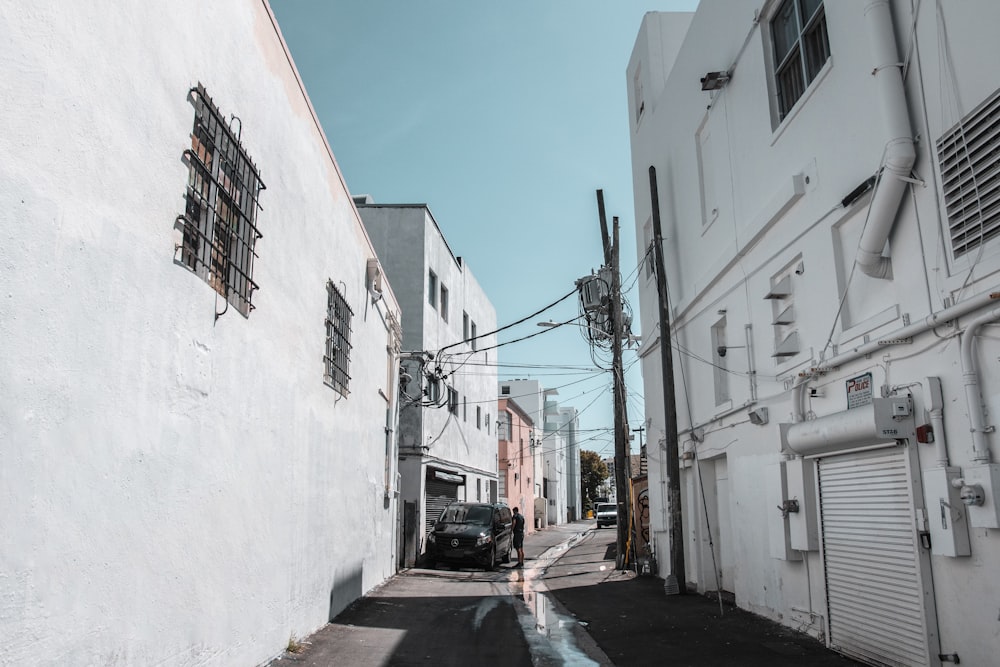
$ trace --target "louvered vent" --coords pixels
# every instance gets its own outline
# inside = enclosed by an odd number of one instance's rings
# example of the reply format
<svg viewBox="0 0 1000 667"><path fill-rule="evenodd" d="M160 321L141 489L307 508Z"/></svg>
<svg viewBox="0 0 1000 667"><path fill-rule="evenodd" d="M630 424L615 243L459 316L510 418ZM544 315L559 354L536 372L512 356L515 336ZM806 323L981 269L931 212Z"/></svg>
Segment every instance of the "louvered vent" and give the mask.
<svg viewBox="0 0 1000 667"><path fill-rule="evenodd" d="M1000 90L998 90L937 142L944 194L953 252L956 258L980 246L990 239L1000 235Z"/></svg>

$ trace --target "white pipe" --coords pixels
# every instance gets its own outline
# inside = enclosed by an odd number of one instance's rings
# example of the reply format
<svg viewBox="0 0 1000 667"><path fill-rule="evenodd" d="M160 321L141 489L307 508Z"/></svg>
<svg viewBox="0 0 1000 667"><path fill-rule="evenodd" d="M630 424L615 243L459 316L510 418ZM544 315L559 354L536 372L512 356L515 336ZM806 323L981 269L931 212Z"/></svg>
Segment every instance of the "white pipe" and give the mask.
<svg viewBox="0 0 1000 667"><path fill-rule="evenodd" d="M949 467L949 457L943 423L943 396L939 377L926 377L924 383L924 401L930 419L933 435L938 467Z"/></svg>
<svg viewBox="0 0 1000 667"><path fill-rule="evenodd" d="M819 362L823 367L814 370L821 371L835 368L854 360L884 349L894 341L905 340L970 313L993 304L1000 300L1000 291L993 291L980 294L949 308L930 315L923 319L899 329L875 340L846 351L828 360Z"/></svg>
<svg viewBox="0 0 1000 667"><path fill-rule="evenodd" d="M872 73L876 80L876 92L880 102L883 123L887 138L882 171L870 204L867 224L860 240L856 260L858 267L867 275L882 279L891 277L891 260L882 254L907 185L903 179L909 177L916 157L896 41L893 26L889 0L869 0L864 8L874 68Z"/></svg>
<svg viewBox="0 0 1000 667"><path fill-rule="evenodd" d="M973 349L976 332L981 326L1000 320L1000 308L994 308L971 321L966 327L961 340L961 361L968 413L973 444L973 463L987 463L991 460L989 446L986 436L985 418L980 391L978 365Z"/></svg>

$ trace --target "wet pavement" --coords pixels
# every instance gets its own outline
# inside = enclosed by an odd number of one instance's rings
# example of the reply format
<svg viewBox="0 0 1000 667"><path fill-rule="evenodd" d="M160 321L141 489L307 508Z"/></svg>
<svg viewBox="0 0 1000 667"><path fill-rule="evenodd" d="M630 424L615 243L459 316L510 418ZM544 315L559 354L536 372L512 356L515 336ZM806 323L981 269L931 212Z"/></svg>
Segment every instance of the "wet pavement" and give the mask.
<svg viewBox="0 0 1000 667"><path fill-rule="evenodd" d="M666 596L662 579L614 570L615 530L595 530L593 520L549 527L525 537L525 568L504 565L492 572L463 568L412 569L402 572L351 605L323 629L302 641L302 653L287 653L269 664L318 667L332 665L358 667L398 665L548 667L605 667L660 664L681 665L810 665L843 667L858 664L832 652L812 638L736 608L697 594Z"/></svg>

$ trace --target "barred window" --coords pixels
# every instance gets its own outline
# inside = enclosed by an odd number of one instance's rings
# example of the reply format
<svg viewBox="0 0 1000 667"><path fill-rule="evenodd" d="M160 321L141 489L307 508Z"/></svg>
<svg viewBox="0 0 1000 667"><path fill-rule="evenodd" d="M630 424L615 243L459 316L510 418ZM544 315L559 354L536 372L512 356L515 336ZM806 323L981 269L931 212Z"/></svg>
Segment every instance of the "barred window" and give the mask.
<svg viewBox="0 0 1000 667"><path fill-rule="evenodd" d="M182 227L181 262L205 281L245 316L253 309L252 296L258 286L252 279L256 243L262 236L256 226L259 194L265 187L256 168L241 143L242 122L237 131L227 122L202 85L189 91L195 110L190 149L183 152L189 167L185 213L177 219Z"/></svg>
<svg viewBox="0 0 1000 667"><path fill-rule="evenodd" d="M784 118L819 72L831 55L824 8L821 0L785 0L780 6L770 24L774 50L775 74L779 118Z"/></svg>
<svg viewBox="0 0 1000 667"><path fill-rule="evenodd" d="M326 321L326 352L324 357L325 369L324 381L342 395L347 396L350 379L349 368L352 345L350 341L352 311L341 292L337 288L331 280L327 282L328 306Z"/></svg>

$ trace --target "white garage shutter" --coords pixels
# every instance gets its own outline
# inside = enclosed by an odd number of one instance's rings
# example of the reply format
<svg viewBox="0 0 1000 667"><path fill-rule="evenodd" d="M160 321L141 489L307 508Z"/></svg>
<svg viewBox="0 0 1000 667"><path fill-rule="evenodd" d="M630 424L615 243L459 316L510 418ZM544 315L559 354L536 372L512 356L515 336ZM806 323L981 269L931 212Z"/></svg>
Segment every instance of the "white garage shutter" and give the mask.
<svg viewBox="0 0 1000 667"><path fill-rule="evenodd" d="M913 502L905 448L893 448L820 458L819 463L821 513L828 610L830 647L871 664L908 666L928 664L928 643Z"/></svg>
<svg viewBox="0 0 1000 667"><path fill-rule="evenodd" d="M424 534L426 535L434 525L445 509L451 502L458 499L457 486L452 483L437 481L428 479L426 483L426 493L425 497L426 505L425 527Z"/></svg>

